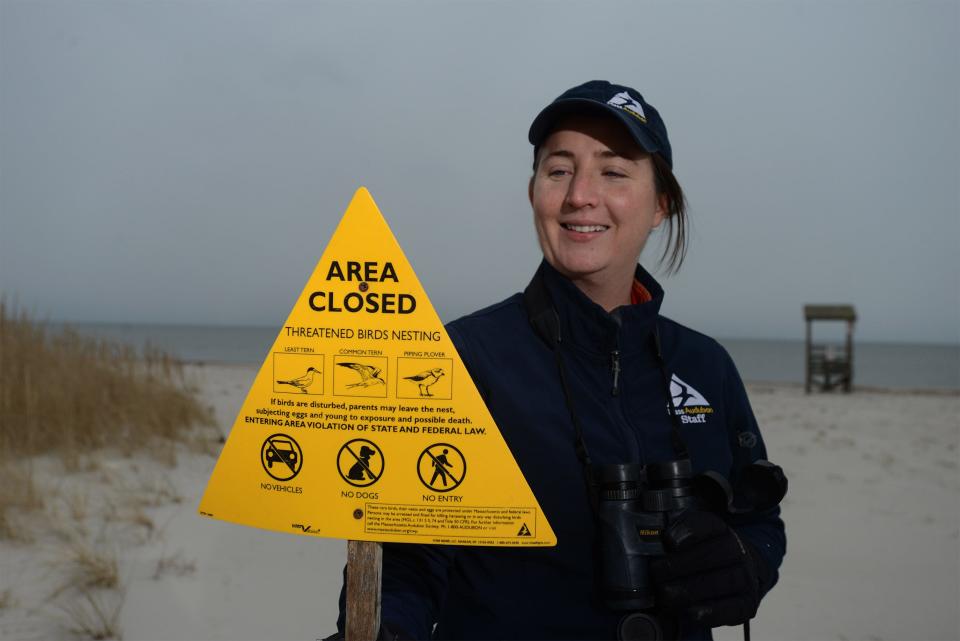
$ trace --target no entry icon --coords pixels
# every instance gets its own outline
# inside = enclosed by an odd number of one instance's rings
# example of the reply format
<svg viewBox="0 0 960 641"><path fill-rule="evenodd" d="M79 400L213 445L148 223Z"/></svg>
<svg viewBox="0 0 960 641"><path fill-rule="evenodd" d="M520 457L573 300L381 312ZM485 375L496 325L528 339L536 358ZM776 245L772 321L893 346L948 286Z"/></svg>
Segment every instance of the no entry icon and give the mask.
<svg viewBox="0 0 960 641"><path fill-rule="evenodd" d="M436 443L426 448L419 456L417 467L418 475L422 483L431 490L438 492L447 492L453 490L463 482L466 472L466 461L459 449L449 443Z"/></svg>

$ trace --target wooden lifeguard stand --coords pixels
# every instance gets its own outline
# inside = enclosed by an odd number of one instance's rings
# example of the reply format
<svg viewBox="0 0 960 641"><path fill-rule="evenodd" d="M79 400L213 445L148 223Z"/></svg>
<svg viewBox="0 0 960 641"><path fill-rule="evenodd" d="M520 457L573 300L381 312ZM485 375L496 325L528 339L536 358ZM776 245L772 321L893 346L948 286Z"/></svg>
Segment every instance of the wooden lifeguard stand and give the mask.
<svg viewBox="0 0 960 641"><path fill-rule="evenodd" d="M809 394L814 384L819 384L821 390L831 390L838 385L842 385L843 391L849 393L852 387L853 373L853 327L856 320L856 313L852 305L804 305L804 313L806 324L806 366L805 391ZM846 336L844 344L814 344L812 336L812 321L846 321Z"/></svg>

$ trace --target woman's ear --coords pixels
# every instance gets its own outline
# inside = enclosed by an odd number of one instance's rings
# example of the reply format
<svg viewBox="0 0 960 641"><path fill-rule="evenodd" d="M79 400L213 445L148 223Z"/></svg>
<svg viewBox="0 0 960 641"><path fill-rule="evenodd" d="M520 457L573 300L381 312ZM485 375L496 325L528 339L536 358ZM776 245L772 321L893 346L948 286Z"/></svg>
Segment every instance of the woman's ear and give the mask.
<svg viewBox="0 0 960 641"><path fill-rule="evenodd" d="M657 207L655 211L654 222L653 227L656 228L669 216L669 196L665 193L658 193L656 197L657 199Z"/></svg>

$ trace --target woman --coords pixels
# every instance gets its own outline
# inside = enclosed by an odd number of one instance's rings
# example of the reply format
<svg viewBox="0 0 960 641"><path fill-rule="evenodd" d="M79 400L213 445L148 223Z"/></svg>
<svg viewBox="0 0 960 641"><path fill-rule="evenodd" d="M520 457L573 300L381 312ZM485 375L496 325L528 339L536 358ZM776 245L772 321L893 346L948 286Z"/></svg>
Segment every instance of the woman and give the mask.
<svg viewBox="0 0 960 641"><path fill-rule="evenodd" d="M734 482L749 463L766 456L741 380L729 356L715 341L659 315L664 290L637 262L651 232L666 222L673 240L663 255L675 269L684 257L685 203L673 174L670 144L661 117L634 89L594 80L565 92L535 118L528 137L534 146L534 170L528 190L544 260L525 292L449 324L448 331L557 536L554 548L500 548L384 544L382 618L387 638L514 639L595 639L664 637L708 640L711 626L741 624L754 615L761 596L773 586L785 549L783 526L776 506L733 516L695 508L673 513L658 539L659 553L644 560L638 588L627 595L610 589L621 543L601 526L604 496L598 494L598 480L608 465L631 463L655 467L659 462L691 460L693 474L711 469Z"/></svg>

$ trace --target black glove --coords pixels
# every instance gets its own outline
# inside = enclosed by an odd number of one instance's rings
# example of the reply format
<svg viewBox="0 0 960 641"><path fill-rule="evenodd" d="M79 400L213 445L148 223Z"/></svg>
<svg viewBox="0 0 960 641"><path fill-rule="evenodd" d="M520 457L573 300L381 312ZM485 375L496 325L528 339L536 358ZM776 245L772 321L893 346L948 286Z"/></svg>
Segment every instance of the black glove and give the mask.
<svg viewBox="0 0 960 641"><path fill-rule="evenodd" d="M693 622L710 627L743 624L756 614L761 595L761 581L768 573L766 565L757 551L747 544L716 514L703 511L688 511L675 520L662 535L666 556L652 560L651 571L656 587L657 608Z"/></svg>

